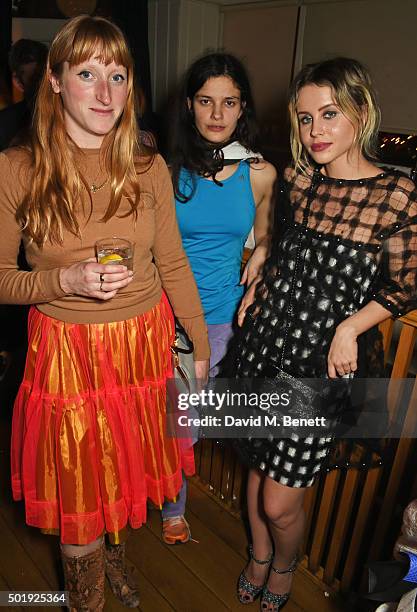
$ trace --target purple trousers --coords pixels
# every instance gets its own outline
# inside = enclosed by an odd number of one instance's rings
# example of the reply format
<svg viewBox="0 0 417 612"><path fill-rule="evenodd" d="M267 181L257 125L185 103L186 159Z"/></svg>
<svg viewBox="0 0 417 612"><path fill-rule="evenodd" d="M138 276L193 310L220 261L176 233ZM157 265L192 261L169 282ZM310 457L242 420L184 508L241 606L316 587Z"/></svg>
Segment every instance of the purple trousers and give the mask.
<svg viewBox="0 0 417 612"><path fill-rule="evenodd" d="M219 373L219 364L220 362L226 354L229 342L231 339L233 334L232 323L226 323L222 324L208 324L208 336L211 352L209 368L209 377L213 378Z"/></svg>

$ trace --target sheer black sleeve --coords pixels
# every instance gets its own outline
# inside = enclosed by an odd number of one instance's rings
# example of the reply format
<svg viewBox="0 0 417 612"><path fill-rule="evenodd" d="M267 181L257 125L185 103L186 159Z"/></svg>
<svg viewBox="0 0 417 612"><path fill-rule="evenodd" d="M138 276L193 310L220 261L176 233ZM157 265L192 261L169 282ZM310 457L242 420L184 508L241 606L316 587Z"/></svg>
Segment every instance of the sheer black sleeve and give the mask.
<svg viewBox="0 0 417 612"><path fill-rule="evenodd" d="M397 185L397 189L390 196L391 204L397 209L397 217L396 222L389 230L385 239L382 244L383 248L383 261L381 278L378 289L373 299L392 312L394 316L401 316L412 310L417 308L417 192L413 183L405 178L400 178Z"/></svg>

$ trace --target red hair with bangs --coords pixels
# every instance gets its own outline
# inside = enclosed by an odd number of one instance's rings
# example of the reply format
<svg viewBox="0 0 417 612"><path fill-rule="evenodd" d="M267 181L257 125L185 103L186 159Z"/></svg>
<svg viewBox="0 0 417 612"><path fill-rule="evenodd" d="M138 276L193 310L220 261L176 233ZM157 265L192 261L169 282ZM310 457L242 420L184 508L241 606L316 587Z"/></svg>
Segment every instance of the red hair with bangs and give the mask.
<svg viewBox="0 0 417 612"><path fill-rule="evenodd" d="M127 69L127 97L124 110L111 132L105 136L101 149L105 166L110 177L111 193L109 205L102 219L105 223L116 214L123 195L128 198L131 208L129 214L136 216L140 198L140 192L137 168L137 160L140 149L135 107L134 74L133 60L122 32L116 25L104 18L81 15L68 21L55 37L49 50L47 68L40 85L34 111L31 151L33 177L31 188L17 212L17 219L34 242L40 247L46 240L62 244L64 229L80 236L80 229L75 210L84 186L91 198L87 183L77 169L74 157L77 147L66 132L62 99L60 95L53 94L50 82L50 75L61 76L65 61L72 67L92 58L98 59L107 65L113 61Z"/></svg>

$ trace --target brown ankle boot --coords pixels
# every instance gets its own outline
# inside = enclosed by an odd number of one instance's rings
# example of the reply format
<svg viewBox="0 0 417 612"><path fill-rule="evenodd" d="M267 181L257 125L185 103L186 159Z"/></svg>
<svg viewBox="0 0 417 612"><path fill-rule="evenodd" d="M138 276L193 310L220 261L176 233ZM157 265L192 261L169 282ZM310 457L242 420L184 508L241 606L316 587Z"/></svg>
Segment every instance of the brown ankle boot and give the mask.
<svg viewBox="0 0 417 612"><path fill-rule="evenodd" d="M69 607L72 612L101 612L104 607L104 593L105 571L104 548L102 543L99 548L86 555L77 557L70 557L61 552L65 581L65 590L69 590Z"/></svg>
<svg viewBox="0 0 417 612"><path fill-rule="evenodd" d="M136 608L139 604L139 595L137 587L134 582L131 573L126 566L125 559L125 543L118 545L106 545L105 558L106 556L106 563L105 572L110 584L112 591L116 598L120 600L125 607Z"/></svg>

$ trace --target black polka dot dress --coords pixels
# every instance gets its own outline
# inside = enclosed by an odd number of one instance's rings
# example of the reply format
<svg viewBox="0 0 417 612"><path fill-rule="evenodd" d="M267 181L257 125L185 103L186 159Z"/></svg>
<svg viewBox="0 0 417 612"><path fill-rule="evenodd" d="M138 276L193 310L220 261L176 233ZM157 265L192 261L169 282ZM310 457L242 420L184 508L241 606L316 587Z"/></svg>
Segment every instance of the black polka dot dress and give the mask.
<svg viewBox="0 0 417 612"><path fill-rule="evenodd" d="M324 176L319 169L302 174L287 168L279 193L271 258L266 262L263 281L258 287L255 301L248 311L239 342L235 367L238 378L268 377L271 365L297 378L325 378L327 374L327 356L337 325L373 299L398 317L417 307L416 275L417 271L417 192L413 182L398 172L384 172L372 178L359 180L338 180ZM295 432L287 439L243 439L236 441L239 454L249 466L257 468L276 481L291 487L305 487L313 484L333 444L332 437L300 437ZM363 377L383 376L383 358L381 337L377 328L373 328L358 338L359 350L358 376Z"/></svg>

